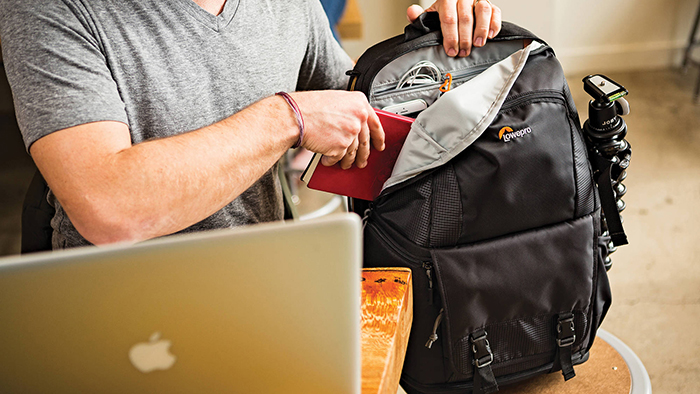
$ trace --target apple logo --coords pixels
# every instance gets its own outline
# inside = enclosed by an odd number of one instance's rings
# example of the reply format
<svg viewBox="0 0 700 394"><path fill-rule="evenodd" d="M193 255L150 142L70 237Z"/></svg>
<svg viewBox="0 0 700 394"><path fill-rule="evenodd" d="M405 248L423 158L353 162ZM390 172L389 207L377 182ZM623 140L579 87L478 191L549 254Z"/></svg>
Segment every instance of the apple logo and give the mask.
<svg viewBox="0 0 700 394"><path fill-rule="evenodd" d="M171 341L167 340L160 340L161 332L156 332L150 336L149 343L139 343L133 346L129 352L129 358L134 367L143 373L148 373L157 370L167 370L175 363L176 357L170 353L169 349L171 345Z"/></svg>

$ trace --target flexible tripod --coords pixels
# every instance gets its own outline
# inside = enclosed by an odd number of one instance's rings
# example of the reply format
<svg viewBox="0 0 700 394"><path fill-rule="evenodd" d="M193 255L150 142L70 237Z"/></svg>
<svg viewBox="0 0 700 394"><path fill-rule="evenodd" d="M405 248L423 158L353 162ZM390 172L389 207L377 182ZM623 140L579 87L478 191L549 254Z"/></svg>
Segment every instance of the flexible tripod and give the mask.
<svg viewBox="0 0 700 394"><path fill-rule="evenodd" d="M589 156L598 188L603 212L601 230L604 237L609 237L608 254L605 260L605 267L607 271L613 266L609 255L615 251L618 246L627 244L627 238L622 225L623 221L620 213L625 209L626 205L622 199L626 192L626 188L622 183L626 176L631 157L631 145L624 139L627 133L627 125L621 117L629 113L629 104L623 97L629 93L623 86L600 74L587 76L583 79L584 89L594 99L589 102L589 118L584 124L583 129Z"/></svg>

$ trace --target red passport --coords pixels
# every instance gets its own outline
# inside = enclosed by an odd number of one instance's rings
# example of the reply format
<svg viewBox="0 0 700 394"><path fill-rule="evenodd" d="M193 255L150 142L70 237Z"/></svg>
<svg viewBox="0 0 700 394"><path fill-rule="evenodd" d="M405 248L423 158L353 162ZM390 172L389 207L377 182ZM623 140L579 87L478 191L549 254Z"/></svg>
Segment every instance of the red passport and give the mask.
<svg viewBox="0 0 700 394"><path fill-rule="evenodd" d="M300 178L306 183L308 188L365 200L373 200L379 195L384 184L390 177L395 163L414 120L415 119L376 109L375 109L385 133L385 151L378 151L372 148L368 159L367 167L361 169L353 165L350 169L344 170L337 164L327 167L320 164L321 154L316 153Z"/></svg>

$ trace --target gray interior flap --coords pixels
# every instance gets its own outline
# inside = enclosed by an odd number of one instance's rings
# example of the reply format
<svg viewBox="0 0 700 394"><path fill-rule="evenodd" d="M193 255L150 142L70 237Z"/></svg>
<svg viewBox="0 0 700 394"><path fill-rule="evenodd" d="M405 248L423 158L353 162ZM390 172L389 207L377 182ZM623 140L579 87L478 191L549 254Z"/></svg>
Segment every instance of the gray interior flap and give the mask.
<svg viewBox="0 0 700 394"><path fill-rule="evenodd" d="M435 45L417 49L403 55L387 64L374 78L370 92L370 103L375 109L416 99L423 99L429 106L440 97L440 91L434 87L401 89L397 87L398 82L404 78L407 71L420 62L428 62L435 66L443 76L450 72L455 78L451 86L455 88L481 71L516 52L522 48L522 40L492 42L483 47L475 47L468 57L460 58L447 56L442 45ZM436 83L438 87L443 80L439 79ZM471 70L477 71L471 76Z"/></svg>
<svg viewBox="0 0 700 394"><path fill-rule="evenodd" d="M474 78L445 94L429 107L421 112L412 126L395 165L391 176L385 183L383 189L390 187L410 179L429 169L443 165L461 152L474 142L490 124L496 116L515 81L524 67L530 53L543 45L534 41L530 45L493 65Z"/></svg>

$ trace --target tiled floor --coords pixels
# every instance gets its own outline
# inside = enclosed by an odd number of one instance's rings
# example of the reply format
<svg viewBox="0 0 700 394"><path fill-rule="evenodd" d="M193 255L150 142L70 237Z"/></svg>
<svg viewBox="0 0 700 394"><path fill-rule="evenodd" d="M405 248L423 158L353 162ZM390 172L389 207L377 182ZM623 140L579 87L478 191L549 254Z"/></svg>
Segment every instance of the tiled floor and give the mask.
<svg viewBox="0 0 700 394"><path fill-rule="evenodd" d="M628 139L633 147L633 160L626 183L629 191L625 198L628 208L623 214L631 244L613 255L614 266L610 273L614 302L603 327L627 343L643 361L651 377L654 394L700 393L700 264L700 134L700 105L691 103L691 92L697 73L692 71L687 75L677 71L619 73L609 75L629 88L632 112L627 118L629 129ZM29 158L24 152L11 116L0 116L0 255L17 253L19 249L19 214L23 194L33 172ZM580 82L582 75L569 79L583 120L586 116L587 101ZM302 195L302 203L314 204L329 197Z"/></svg>

